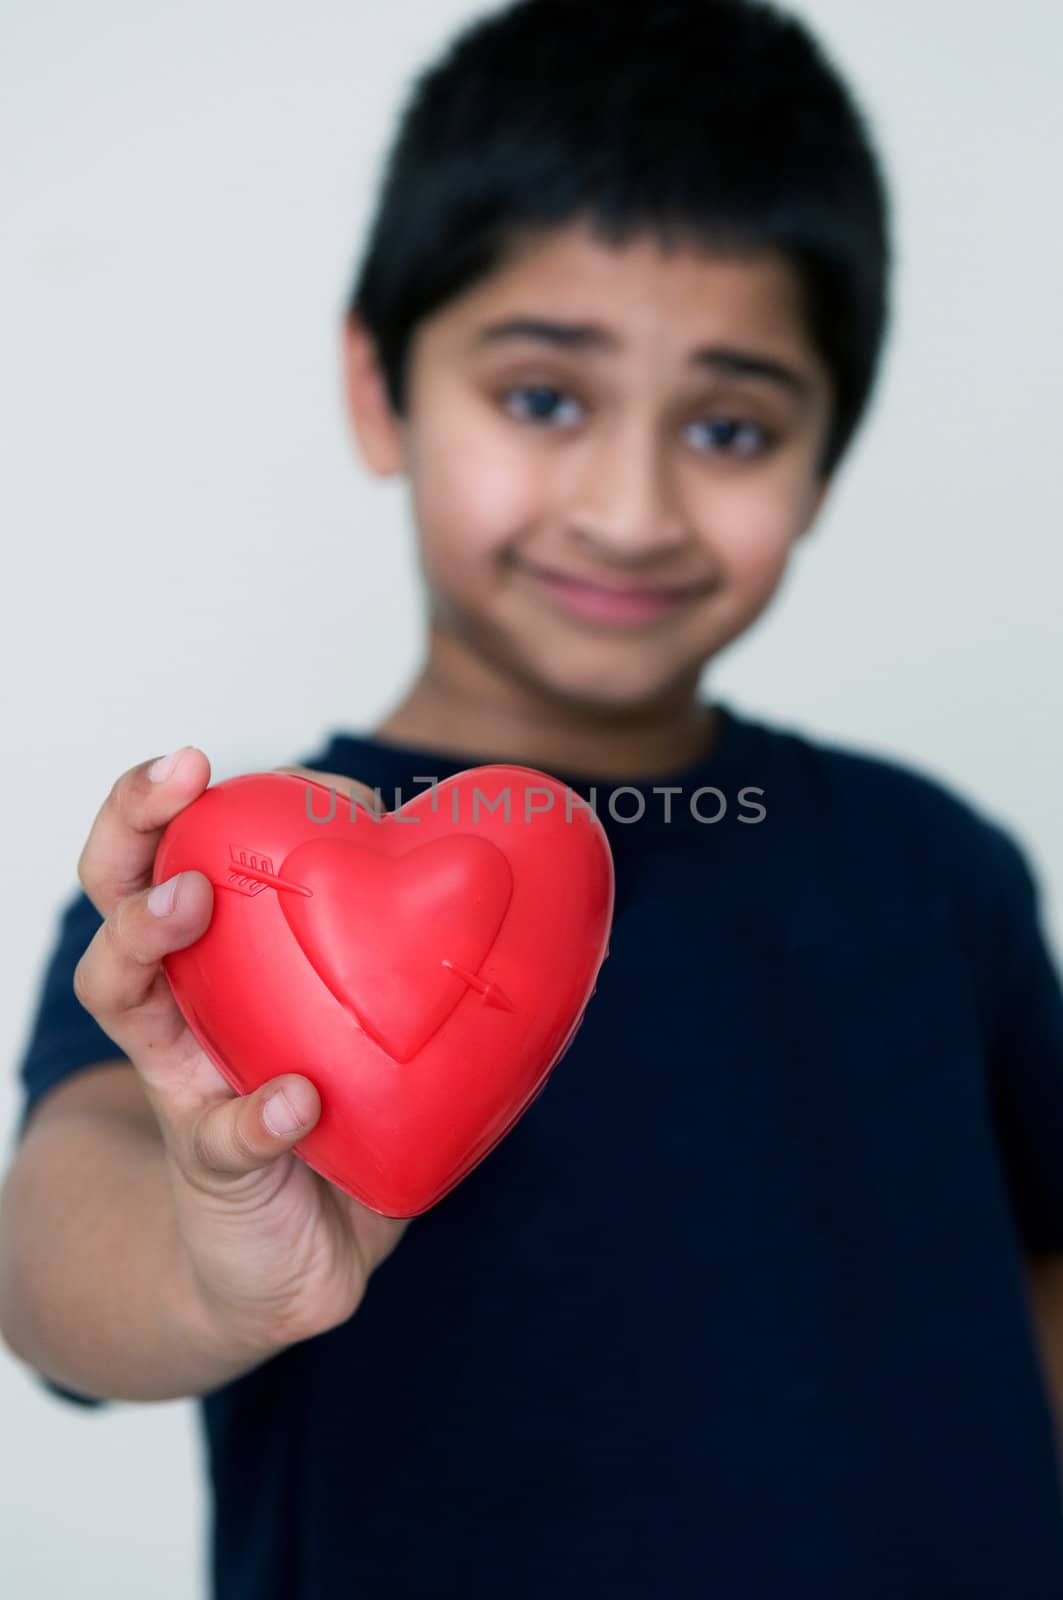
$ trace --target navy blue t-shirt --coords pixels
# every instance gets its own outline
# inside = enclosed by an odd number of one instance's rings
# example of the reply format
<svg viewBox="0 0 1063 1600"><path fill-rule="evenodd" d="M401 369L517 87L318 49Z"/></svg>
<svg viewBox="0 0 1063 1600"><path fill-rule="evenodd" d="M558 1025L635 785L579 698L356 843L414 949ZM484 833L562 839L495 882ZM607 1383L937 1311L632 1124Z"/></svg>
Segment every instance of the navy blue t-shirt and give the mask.
<svg viewBox="0 0 1063 1600"><path fill-rule="evenodd" d="M895 763L826 744L726 707L716 750L684 771L631 784L556 772L596 804L615 853L617 900L610 952L575 1043L518 1125L458 1187L411 1225L347 1324L288 1350L200 1401L213 1488L212 1569L216 1600L458 1600L642 1600L702 1595L721 1600L1058 1600L1063 1593L1063 1516L1059 1458L1024 1285L1023 1252L1063 1250L1063 994L1040 927L1036 880L1011 835L947 786ZM23 1061L24 1119L52 1083L118 1051L72 996L72 971L99 918L80 893L65 910ZM400 803L450 773L513 753L445 755L342 732L300 763L355 776Z"/></svg>

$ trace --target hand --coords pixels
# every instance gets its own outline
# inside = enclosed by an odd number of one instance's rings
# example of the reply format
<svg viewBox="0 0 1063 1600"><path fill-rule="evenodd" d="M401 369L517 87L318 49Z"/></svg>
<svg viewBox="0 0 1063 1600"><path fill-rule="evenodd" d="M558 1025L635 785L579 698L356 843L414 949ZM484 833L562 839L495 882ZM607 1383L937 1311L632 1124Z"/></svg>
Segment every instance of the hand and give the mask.
<svg viewBox="0 0 1063 1600"><path fill-rule="evenodd" d="M181 1254L199 1321L220 1351L262 1359L291 1343L339 1325L358 1308L372 1272L396 1246L410 1220L383 1218L313 1171L289 1149L314 1126L322 1111L315 1085L301 1074L284 1074L239 1097L199 1046L177 1007L161 964L163 955L190 945L206 931L213 909L213 886L204 874L190 869L151 889L154 856L166 823L208 787L211 766L201 750L187 745L166 763L143 762L120 776L100 809L78 862L82 887L105 919L79 962L74 979L75 995L130 1060L159 1124L171 1185ZM280 769L317 780L377 810L374 792L343 776L300 768Z"/></svg>

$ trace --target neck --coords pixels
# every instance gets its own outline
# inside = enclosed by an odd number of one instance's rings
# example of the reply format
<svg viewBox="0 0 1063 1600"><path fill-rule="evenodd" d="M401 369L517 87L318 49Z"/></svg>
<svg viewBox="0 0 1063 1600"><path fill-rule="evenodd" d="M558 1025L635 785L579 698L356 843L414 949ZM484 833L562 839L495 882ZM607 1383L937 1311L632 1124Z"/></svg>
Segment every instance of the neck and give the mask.
<svg viewBox="0 0 1063 1600"><path fill-rule="evenodd" d="M464 754L483 752L491 761L511 761L540 768L601 777L654 776L678 771L707 755L718 740L720 713L699 698L696 675L678 690L647 705L617 709L554 698L539 687L503 672L433 627L427 658L402 698L373 731L375 736L396 743Z"/></svg>

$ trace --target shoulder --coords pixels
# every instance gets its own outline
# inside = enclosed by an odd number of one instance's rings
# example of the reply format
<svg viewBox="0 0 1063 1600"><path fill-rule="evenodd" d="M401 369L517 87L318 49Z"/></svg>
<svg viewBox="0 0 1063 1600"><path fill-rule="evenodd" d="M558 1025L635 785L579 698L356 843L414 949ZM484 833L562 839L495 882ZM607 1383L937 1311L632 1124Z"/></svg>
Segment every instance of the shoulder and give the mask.
<svg viewBox="0 0 1063 1600"><path fill-rule="evenodd" d="M905 814L916 813L929 822L967 822L984 819L976 802L951 780L894 754L819 736L795 725L760 720L756 727L781 766L791 767L819 791L824 802L862 800L873 804L890 806Z"/></svg>
<svg viewBox="0 0 1063 1600"><path fill-rule="evenodd" d="M898 872L901 881L913 871L924 880L946 881L953 887L975 893L979 886L996 894L1027 896L1035 884L1030 863L1012 825L951 779L896 754L819 736L797 726L761 721L757 726L776 787L776 805L798 807L811 834L831 841L837 852L872 858Z"/></svg>

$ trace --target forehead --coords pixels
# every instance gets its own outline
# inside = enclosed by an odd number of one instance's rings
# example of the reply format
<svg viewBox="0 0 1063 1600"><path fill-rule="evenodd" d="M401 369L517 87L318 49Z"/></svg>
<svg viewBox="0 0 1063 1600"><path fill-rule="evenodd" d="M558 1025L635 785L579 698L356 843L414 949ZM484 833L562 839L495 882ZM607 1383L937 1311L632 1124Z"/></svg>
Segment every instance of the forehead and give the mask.
<svg viewBox="0 0 1063 1600"><path fill-rule="evenodd" d="M617 347L689 343L735 336L811 364L816 359L805 321L800 283L791 265L777 252L724 253L682 242L666 248L654 235L640 234L618 246L602 241L581 224L521 235L493 271L443 308L433 318L443 339L462 342L480 326L509 314L547 314L558 319L604 324L615 333Z"/></svg>

